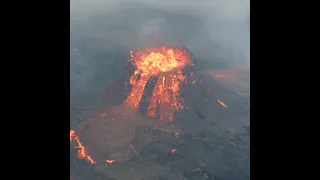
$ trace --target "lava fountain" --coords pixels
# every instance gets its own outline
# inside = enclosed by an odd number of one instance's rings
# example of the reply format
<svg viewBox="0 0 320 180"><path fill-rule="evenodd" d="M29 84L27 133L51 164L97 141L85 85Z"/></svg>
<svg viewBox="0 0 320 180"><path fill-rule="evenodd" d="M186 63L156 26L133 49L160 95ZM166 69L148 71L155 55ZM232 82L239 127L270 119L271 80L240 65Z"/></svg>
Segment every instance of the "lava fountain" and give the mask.
<svg viewBox="0 0 320 180"><path fill-rule="evenodd" d="M153 76L157 76L157 81L153 90L151 99L150 100L148 108L148 115L155 118L158 114L159 120L164 121L166 120L173 121L174 116L173 112L179 111L183 109L183 100L179 97L180 83L186 82L186 78L182 70L188 65L192 65L189 52L185 49L176 49L164 47L160 49L150 49L146 52L138 51L136 53L130 52L132 63L137 68L131 77L130 82L133 88L129 96L124 104L136 110L140 103L146 85L149 79Z"/></svg>

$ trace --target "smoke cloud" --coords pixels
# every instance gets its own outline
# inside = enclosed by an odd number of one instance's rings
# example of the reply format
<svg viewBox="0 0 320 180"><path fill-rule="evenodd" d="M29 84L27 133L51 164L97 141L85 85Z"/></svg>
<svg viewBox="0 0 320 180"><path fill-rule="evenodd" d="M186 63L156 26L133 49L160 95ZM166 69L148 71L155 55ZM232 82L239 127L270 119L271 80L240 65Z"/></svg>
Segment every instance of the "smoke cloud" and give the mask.
<svg viewBox="0 0 320 180"><path fill-rule="evenodd" d="M135 0L70 0L71 63L71 75L72 86L81 87L96 77L98 72L107 71L111 72L117 68L113 67L116 63L110 52L118 53L127 52L131 49L142 48L147 46L161 44L187 47L200 60L207 63L223 63L230 67L250 67L250 30L249 26L250 18L250 0ZM114 68L101 70L101 64L98 63L98 59L104 59L104 64ZM78 52L80 56L71 55Z"/></svg>

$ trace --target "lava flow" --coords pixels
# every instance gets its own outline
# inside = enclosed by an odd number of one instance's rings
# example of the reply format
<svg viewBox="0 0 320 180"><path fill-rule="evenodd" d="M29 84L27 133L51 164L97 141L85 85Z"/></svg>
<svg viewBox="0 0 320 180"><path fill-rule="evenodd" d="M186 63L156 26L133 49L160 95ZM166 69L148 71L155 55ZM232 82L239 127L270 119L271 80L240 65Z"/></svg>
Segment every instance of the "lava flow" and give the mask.
<svg viewBox="0 0 320 180"><path fill-rule="evenodd" d="M126 161L139 154L134 146L136 136L135 129L140 126L144 126L153 127L157 130L179 136L180 132L174 127L170 125L163 128L163 122L171 122L174 118L174 112L184 109L182 100L179 96L180 84L187 79L183 74L183 69L188 65L192 65L188 51L184 49L172 48L156 48L145 51L130 52L131 57L130 62L136 68L134 73L130 78L130 82L132 86L127 98L121 105L112 108L87 122L82 124L83 127L76 131L70 131L70 140L78 149L78 158L85 159L92 164L101 163L109 163L109 164ZM154 88L148 109L147 116L142 115L138 110L147 84L151 77L157 77L157 81ZM156 121L151 118L157 118L161 121Z"/></svg>
<svg viewBox="0 0 320 180"><path fill-rule="evenodd" d="M103 163L107 163L111 164L126 161L137 155L139 150L134 147L136 136L136 128L142 126L152 127L156 130L174 135L178 135L182 133L171 125L176 113L184 109L184 104L183 100L180 96L180 90L182 83L188 83L195 84L194 75L194 71L188 75L184 70L188 66L193 66L189 51L182 48L171 48L164 47L160 48L151 48L145 51L139 50L135 52L130 51L130 62L135 67L135 71L130 78L131 90L126 99L121 105L112 108L102 113L98 116L83 124L77 131L70 130L70 140L78 149L78 158L85 159L92 164ZM156 77L156 82L152 91L147 110L147 115L143 115L139 113L139 109L146 86L152 77ZM216 99L223 107L228 108L221 100ZM210 89L202 80L201 82L209 91ZM158 121L153 120L158 118Z"/></svg>

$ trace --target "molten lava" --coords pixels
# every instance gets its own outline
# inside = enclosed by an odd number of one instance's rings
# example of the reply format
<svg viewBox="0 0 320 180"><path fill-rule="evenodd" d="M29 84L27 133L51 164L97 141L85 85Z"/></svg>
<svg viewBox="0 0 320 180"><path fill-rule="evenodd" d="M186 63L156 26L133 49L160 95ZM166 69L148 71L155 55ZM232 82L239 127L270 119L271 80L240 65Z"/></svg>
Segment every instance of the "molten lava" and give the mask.
<svg viewBox="0 0 320 180"><path fill-rule="evenodd" d="M147 114L152 117L159 117L160 120L166 120L173 121L175 112L183 109L183 101L179 96L180 84L185 81L186 77L184 76L182 71L185 66L192 65L189 53L185 50L176 48L168 48L164 47L160 49L151 49L145 52L141 51L134 53L131 50L130 54L132 59L132 64L137 68L134 73L130 78L130 82L132 86L132 90L125 103L126 104L133 108L137 108L139 105L147 83L151 77L155 76L157 77L157 81L153 90L151 99L150 100Z"/></svg>
<svg viewBox="0 0 320 180"><path fill-rule="evenodd" d="M70 133L70 141L75 140L75 141L77 144L76 148L80 149L78 151L78 156L80 159L84 159L88 160L91 164L95 164L96 163L92 158L92 157L87 154L87 150L86 149L83 145L79 139L79 138L80 137L76 136L75 131L71 130Z"/></svg>

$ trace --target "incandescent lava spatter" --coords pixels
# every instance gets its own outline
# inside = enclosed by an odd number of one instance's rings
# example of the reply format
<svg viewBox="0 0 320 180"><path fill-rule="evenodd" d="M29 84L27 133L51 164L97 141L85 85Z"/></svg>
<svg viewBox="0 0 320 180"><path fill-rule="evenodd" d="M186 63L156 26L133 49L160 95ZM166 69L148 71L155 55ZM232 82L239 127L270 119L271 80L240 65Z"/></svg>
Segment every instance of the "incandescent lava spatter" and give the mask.
<svg viewBox="0 0 320 180"><path fill-rule="evenodd" d="M186 107L180 94L180 88L183 83L195 84L194 76L194 72L188 73L184 70L189 66L193 66L193 64L190 52L186 48L162 47L158 48L151 48L144 50L130 51L130 62L135 69L130 78L131 89L127 97L123 103L110 109L85 123L80 126L79 129L70 131L70 142L78 149L78 158L85 159L92 164L103 163L114 163L127 161L139 153L134 146L136 138L136 128L142 126L151 127L155 130L169 133L173 135L178 135L181 133L172 123L176 115ZM143 97L147 83L152 77L156 77L156 81L149 102L146 115L142 115L139 111L139 107ZM224 108L228 108L220 99L216 99ZM200 83L210 90L202 80Z"/></svg>

